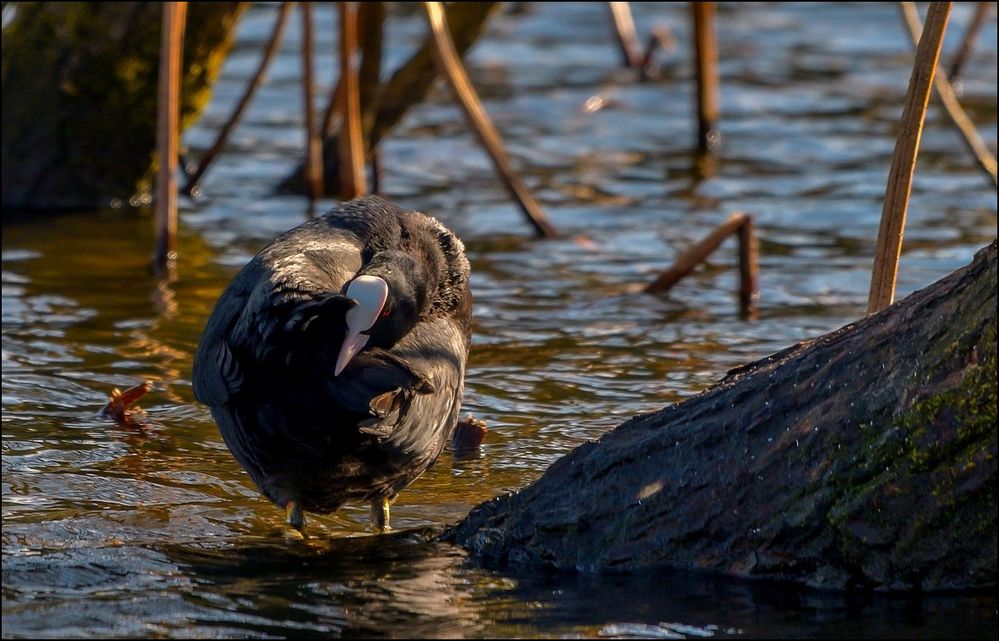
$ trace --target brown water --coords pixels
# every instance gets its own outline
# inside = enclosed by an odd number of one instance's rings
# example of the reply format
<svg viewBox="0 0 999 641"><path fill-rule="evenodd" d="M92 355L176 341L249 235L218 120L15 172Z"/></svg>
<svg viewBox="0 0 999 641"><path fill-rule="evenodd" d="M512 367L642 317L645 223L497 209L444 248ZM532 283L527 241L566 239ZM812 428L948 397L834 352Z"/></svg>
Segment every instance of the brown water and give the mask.
<svg viewBox="0 0 999 641"><path fill-rule="evenodd" d="M883 189L912 56L894 5L723 5L719 12L724 140L713 177L699 177L690 148L693 135L691 86L685 52L664 53L664 78L643 84L619 68L602 3L517 5L497 18L469 58L470 71L526 180L563 231L591 236L597 245L533 240L445 92L413 111L382 147L383 193L400 204L436 215L464 238L473 267L475 334L464 405L491 427L480 457L459 462L448 452L393 508L393 536L368 537L366 507L352 505L329 517L310 517L311 540L287 538L279 511L258 495L222 443L206 408L194 402L190 384L191 361L204 321L229 278L264 243L308 216L303 199L273 195L273 188L301 154L296 18L269 80L205 182L205 201L182 204L179 280L162 287L148 274L152 222L126 209L3 222L3 636L31 636L571 636L991 636L997 629L997 599L990 595L905 596L833 595L682 573L581 576L476 568L458 549L429 542L435 529L460 518L476 503L534 481L552 461L638 412L651 411L700 391L731 368L848 323L863 314ZM968 262L974 251L996 236L996 194L935 107L928 118L900 271L901 296ZM733 241L667 297L635 295L629 286L647 282L685 247L737 209L757 215L761 238L760 320L748 323L737 318ZM253 69L275 7L258 5L246 16L208 113L184 138L196 154L210 142ZM991 148L996 146L996 32L994 19L982 30L961 97ZM125 429L97 416L111 388L129 386L153 379L143 424ZM388 63L394 69L425 30L421 17L409 10L391 18ZM640 32L663 21L686 43L687 23L684 5L634 5ZM334 76L331 10L318 7L321 96ZM972 8L956 6L944 58L949 58Z"/></svg>

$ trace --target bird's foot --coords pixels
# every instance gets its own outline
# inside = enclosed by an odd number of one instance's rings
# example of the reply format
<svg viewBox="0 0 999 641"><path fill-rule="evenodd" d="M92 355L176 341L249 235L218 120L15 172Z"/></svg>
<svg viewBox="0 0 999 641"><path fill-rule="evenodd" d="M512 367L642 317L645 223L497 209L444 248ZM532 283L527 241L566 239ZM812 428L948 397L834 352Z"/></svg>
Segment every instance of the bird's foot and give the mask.
<svg viewBox="0 0 999 641"><path fill-rule="evenodd" d="M380 497L372 500L370 509L371 527L374 531L382 533L392 530L389 524L390 516L390 500L386 497Z"/></svg>
<svg viewBox="0 0 999 641"><path fill-rule="evenodd" d="M304 515L301 505L299 501L292 500L285 504L286 514L286 523L304 536L305 536L304 527Z"/></svg>

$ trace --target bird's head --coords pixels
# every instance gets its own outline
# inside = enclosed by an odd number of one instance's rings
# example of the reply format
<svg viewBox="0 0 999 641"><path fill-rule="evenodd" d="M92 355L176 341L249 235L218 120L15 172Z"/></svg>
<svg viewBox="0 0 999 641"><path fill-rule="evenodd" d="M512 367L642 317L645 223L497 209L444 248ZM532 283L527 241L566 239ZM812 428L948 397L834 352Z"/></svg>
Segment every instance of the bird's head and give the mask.
<svg viewBox="0 0 999 641"><path fill-rule="evenodd" d="M357 304L346 313L346 335L338 357L334 373L338 376L354 356L366 346L389 348L415 327L421 315L429 304L429 292L436 286L419 262L407 253L399 251L386 251L378 254L347 284L345 295Z"/></svg>

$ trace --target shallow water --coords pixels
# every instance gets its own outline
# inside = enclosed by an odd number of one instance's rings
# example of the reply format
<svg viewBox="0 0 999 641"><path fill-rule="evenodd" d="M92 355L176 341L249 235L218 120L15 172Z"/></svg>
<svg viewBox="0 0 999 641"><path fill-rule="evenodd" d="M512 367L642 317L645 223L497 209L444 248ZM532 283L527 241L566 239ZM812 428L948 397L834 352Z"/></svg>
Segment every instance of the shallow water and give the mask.
<svg viewBox="0 0 999 641"><path fill-rule="evenodd" d="M286 537L279 511L259 496L221 442L207 409L193 401L190 363L204 322L226 281L269 239L308 217L305 201L272 192L301 154L296 17L267 82L205 181L203 202L182 204L179 280L159 286L146 270L153 239L148 214L119 209L33 221L5 218L3 230L3 636L660 636L989 636L996 632L997 599L990 595L904 596L834 595L683 573L601 577L529 573L471 566L459 549L429 542L434 529L458 519L480 501L528 484L559 456L637 413L655 410L702 390L729 369L843 325L863 315L884 184L912 57L894 5L791 4L722 6L718 12L724 140L711 177L700 176L689 148L693 137L692 98L685 52L663 53L663 78L642 84L619 68L602 3L517 5L497 16L469 58L469 69L523 176L561 229L596 242L534 241L445 91L411 112L382 146L383 194L405 206L434 214L464 238L472 264L476 322L464 409L487 421L490 431L479 458L456 460L449 452L395 503L392 536L367 537L367 509L357 504L328 517L311 517L308 543ZM928 115L900 270L900 297L963 265L996 234L996 195L935 106ZM744 323L737 314L734 241L666 297L631 293L734 210L756 214L762 243L759 320ZM273 5L252 8L205 117L184 135L194 157L210 143L254 66L273 19ZM968 68L962 98L990 147L996 147L996 28L986 24ZM121 428L97 415L111 388L132 386L145 378L154 381L141 424ZM422 18L408 9L391 17L387 65L394 69L424 33ZM635 4L639 32L666 21L682 44L688 37L683 5ZM327 95L334 73L332 11L318 6L319 95ZM944 58L952 54L972 7L957 5Z"/></svg>

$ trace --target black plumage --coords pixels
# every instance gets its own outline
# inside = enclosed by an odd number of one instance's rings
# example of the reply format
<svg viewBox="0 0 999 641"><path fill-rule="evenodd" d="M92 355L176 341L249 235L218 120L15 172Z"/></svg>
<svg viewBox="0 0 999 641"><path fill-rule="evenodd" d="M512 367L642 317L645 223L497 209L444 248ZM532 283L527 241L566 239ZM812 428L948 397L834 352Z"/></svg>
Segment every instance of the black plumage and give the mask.
<svg viewBox="0 0 999 641"><path fill-rule="evenodd" d="M387 526L387 502L435 462L454 429L461 402L470 335L472 301L468 283L469 269L461 241L434 219L414 211L405 211L382 199L370 196L343 204L322 217L291 229L262 250L238 273L220 297L208 321L195 357L193 376L195 398L209 406L226 444L267 498L289 510L289 520L300 526L302 509L326 514L353 500L371 501L378 525ZM348 289L360 291L365 280L388 292L371 304L347 295ZM360 334L348 332L349 312L356 315L369 308L375 323ZM352 336L361 348L355 353L344 346ZM385 505L384 523L377 518L377 505Z"/></svg>

